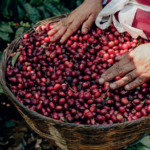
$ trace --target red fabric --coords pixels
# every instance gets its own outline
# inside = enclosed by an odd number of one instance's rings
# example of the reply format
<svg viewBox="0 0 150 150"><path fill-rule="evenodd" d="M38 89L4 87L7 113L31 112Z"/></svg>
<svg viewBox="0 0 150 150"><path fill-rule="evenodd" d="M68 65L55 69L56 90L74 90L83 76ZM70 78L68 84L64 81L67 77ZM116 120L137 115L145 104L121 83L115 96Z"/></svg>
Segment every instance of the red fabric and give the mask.
<svg viewBox="0 0 150 150"><path fill-rule="evenodd" d="M136 13L135 17L133 21L132 27L143 30L148 38L150 39L150 12L147 12L140 9L138 9ZM150 0L136 0L138 3L150 6ZM115 15L117 20L118 20L118 11ZM110 1L112 0L107 0L107 5Z"/></svg>
<svg viewBox="0 0 150 150"><path fill-rule="evenodd" d="M141 4L150 6L150 0L136 0L137 2ZM107 0L107 5L110 1L112 0Z"/></svg>
<svg viewBox="0 0 150 150"><path fill-rule="evenodd" d="M150 0L136 0L137 2L141 4L150 6Z"/></svg>
<svg viewBox="0 0 150 150"><path fill-rule="evenodd" d="M140 29L144 31L148 38L150 38L150 12L147 12L140 9L138 9L135 16L132 26L136 28Z"/></svg>

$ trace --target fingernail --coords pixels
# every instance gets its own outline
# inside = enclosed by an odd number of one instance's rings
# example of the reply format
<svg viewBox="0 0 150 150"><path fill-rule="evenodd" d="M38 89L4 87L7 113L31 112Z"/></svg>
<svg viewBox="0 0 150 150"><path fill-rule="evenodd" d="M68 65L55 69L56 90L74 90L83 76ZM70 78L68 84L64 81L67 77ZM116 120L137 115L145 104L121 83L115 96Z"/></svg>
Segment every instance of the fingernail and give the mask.
<svg viewBox="0 0 150 150"><path fill-rule="evenodd" d="M88 32L88 28L84 28L82 32L84 34L86 34Z"/></svg>
<svg viewBox="0 0 150 150"><path fill-rule="evenodd" d="M112 90L116 89L116 84L112 83L111 82L110 87Z"/></svg>
<svg viewBox="0 0 150 150"><path fill-rule="evenodd" d="M130 86L128 85L126 85L125 88L125 90L130 90Z"/></svg>
<svg viewBox="0 0 150 150"><path fill-rule="evenodd" d="M104 77L105 75L106 74L102 74L101 77Z"/></svg>
<svg viewBox="0 0 150 150"><path fill-rule="evenodd" d="M51 33L51 31L49 31L48 34L49 36Z"/></svg>
<svg viewBox="0 0 150 150"><path fill-rule="evenodd" d="M60 43L63 43L64 42L64 38L63 36L60 40Z"/></svg>
<svg viewBox="0 0 150 150"><path fill-rule="evenodd" d="M100 83L98 84L104 84L105 81L104 78L100 78L98 82Z"/></svg>
<svg viewBox="0 0 150 150"><path fill-rule="evenodd" d="M55 40L55 36L51 36L53 37L49 40L51 41L54 41Z"/></svg>

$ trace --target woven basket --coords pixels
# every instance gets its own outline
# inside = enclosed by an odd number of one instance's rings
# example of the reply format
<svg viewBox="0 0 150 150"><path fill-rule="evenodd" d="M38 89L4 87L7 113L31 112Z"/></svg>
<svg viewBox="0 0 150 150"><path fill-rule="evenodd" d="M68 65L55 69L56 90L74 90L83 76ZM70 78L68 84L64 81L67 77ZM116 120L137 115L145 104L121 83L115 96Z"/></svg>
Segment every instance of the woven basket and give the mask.
<svg viewBox="0 0 150 150"><path fill-rule="evenodd" d="M31 128L42 137L48 140L52 144L57 146L63 150L118 150L136 141L143 136L144 133L150 133L150 117L147 117L136 120L118 124L106 125L80 125L72 123L61 122L41 115L38 113L31 110L27 108L18 101L14 95L7 86L5 78L5 73L6 65L11 53L16 50L19 44L22 39L19 37L12 42L4 51L0 64L0 84L5 93L12 102ZM38 22L34 27L30 29L27 33L31 34L31 33L35 32L35 28L40 25L47 23L52 23L58 21L67 15L62 15L55 17L51 18Z"/></svg>

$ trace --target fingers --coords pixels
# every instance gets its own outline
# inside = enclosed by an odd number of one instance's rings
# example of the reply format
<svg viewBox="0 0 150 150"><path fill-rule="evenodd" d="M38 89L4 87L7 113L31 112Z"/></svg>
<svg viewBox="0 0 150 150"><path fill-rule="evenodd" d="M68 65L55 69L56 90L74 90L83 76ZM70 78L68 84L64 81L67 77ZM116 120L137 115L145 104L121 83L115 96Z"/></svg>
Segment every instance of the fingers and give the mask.
<svg viewBox="0 0 150 150"><path fill-rule="evenodd" d="M54 26L56 27L54 28L48 32L48 35L52 35L51 36L58 32L58 30L62 27L60 25L56 25L58 26Z"/></svg>
<svg viewBox="0 0 150 150"><path fill-rule="evenodd" d="M74 20L73 22L68 28L66 32L62 37L60 41L60 43L64 43L75 31L79 28L83 21L83 20L78 21L80 20Z"/></svg>
<svg viewBox="0 0 150 150"><path fill-rule="evenodd" d="M86 21L85 22L85 17L80 18L79 20L79 17L77 21L77 19L75 19L72 21L68 22L68 20L72 20L69 17L62 20L56 24L55 23L52 27L52 30L48 32L48 35L52 35L51 41L56 41L61 38L60 43L63 43L80 27L83 22L84 22L83 26L82 27L82 31L84 34L88 33L92 26L94 21L95 21L94 15L90 15Z"/></svg>
<svg viewBox="0 0 150 150"><path fill-rule="evenodd" d="M59 38L64 34L67 29L67 27L69 24L70 23L66 23L67 19L68 18L65 18L63 19L57 23L52 26L52 30L48 32L48 35L51 35L53 37L49 40L53 42L59 40L57 39L61 39Z"/></svg>
<svg viewBox="0 0 150 150"><path fill-rule="evenodd" d="M119 61L126 57L129 53L125 53L125 54L119 56L114 59L117 61Z"/></svg>
<svg viewBox="0 0 150 150"><path fill-rule="evenodd" d="M108 75L106 79L108 80L106 81L111 81L113 79L117 76L123 76L134 69L135 67L135 66L131 64L127 64L127 65L120 67L116 67L115 70L114 70L109 74Z"/></svg>
<svg viewBox="0 0 150 150"><path fill-rule="evenodd" d="M131 72L126 75L122 78L120 80L116 81L115 82L110 84L110 88L114 90L115 89L117 89L127 84L132 81L134 80L132 79L134 79L138 76L138 72L137 74L136 70L135 70Z"/></svg>
<svg viewBox="0 0 150 150"><path fill-rule="evenodd" d="M95 19L94 15L90 15L88 19L86 20L82 26L82 32L83 34L87 34L91 28Z"/></svg>
<svg viewBox="0 0 150 150"><path fill-rule="evenodd" d="M142 75L140 76L134 80L134 81L125 86L125 90L131 90L146 82L148 81L148 78L146 76Z"/></svg>
<svg viewBox="0 0 150 150"><path fill-rule="evenodd" d="M54 34L50 40L53 41L51 42L59 40L62 35L66 32L67 28L63 27L62 27L56 32L58 33L55 33L55 36Z"/></svg>
<svg viewBox="0 0 150 150"><path fill-rule="evenodd" d="M131 71L136 67L131 63L129 63L121 67L119 66L117 66L111 69L113 70L105 76L99 79L99 84L103 84L107 81L111 81L113 79L117 76L122 76Z"/></svg>
<svg viewBox="0 0 150 150"><path fill-rule="evenodd" d="M121 61L117 63L106 71L105 72L101 77L99 80L99 84L104 84L104 82L109 81L110 81L116 77L117 76L122 76L131 71L135 68L134 64L130 62L128 61L130 60L125 59L127 60L121 60ZM130 63L127 63L128 62Z"/></svg>
<svg viewBox="0 0 150 150"><path fill-rule="evenodd" d="M105 76L106 78L108 74L109 74L118 68L118 69L121 68L123 68L121 67L129 63L130 62L130 58L129 57L128 58L126 54L123 59L116 63L110 68L103 73L101 77L105 78ZM119 75L119 74L118 73L118 75Z"/></svg>
<svg viewBox="0 0 150 150"><path fill-rule="evenodd" d="M59 22L51 24L51 29L56 28L54 27L58 26Z"/></svg>

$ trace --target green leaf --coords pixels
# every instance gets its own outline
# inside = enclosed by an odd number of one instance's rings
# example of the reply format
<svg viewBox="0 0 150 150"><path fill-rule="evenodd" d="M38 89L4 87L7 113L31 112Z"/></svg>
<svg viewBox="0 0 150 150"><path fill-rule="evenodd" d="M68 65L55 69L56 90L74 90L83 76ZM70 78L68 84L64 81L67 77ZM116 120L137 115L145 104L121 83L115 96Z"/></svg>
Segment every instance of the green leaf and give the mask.
<svg viewBox="0 0 150 150"><path fill-rule="evenodd" d="M11 127L15 126L15 124L12 120L8 120L7 123L6 121L4 126L7 127Z"/></svg>
<svg viewBox="0 0 150 150"><path fill-rule="evenodd" d="M139 86L135 89L140 90L142 88Z"/></svg>
<svg viewBox="0 0 150 150"><path fill-rule="evenodd" d="M144 146L140 145L141 146L138 146L136 150L150 150L150 149Z"/></svg>
<svg viewBox="0 0 150 150"><path fill-rule="evenodd" d="M10 25L8 25L10 24L2 21L1 20L0 27L0 31L8 33L13 33L13 31Z"/></svg>
<svg viewBox="0 0 150 150"><path fill-rule="evenodd" d="M9 9L10 17L13 18L13 19L16 23L18 20L18 15L17 4L18 4L17 0L13 1L11 0L12 2L12 3L9 8L8 11ZM12 20L12 19L11 18L11 20Z"/></svg>
<svg viewBox="0 0 150 150"><path fill-rule="evenodd" d="M14 67L17 60L21 52L17 52L13 57L11 62L13 67Z"/></svg>
<svg viewBox="0 0 150 150"><path fill-rule="evenodd" d="M56 6L57 5L63 2L60 1L62 0L44 0L44 3L49 3Z"/></svg>
<svg viewBox="0 0 150 150"><path fill-rule="evenodd" d="M3 94L4 94L4 92L2 88L1 87L0 85L0 95ZM2 52L0 50L0 60L2 56Z"/></svg>
<svg viewBox="0 0 150 150"><path fill-rule="evenodd" d="M83 2L82 0L77 0L76 3L77 7L81 5Z"/></svg>
<svg viewBox="0 0 150 150"><path fill-rule="evenodd" d="M66 119L64 119L64 122L68 122L68 120Z"/></svg>
<svg viewBox="0 0 150 150"><path fill-rule="evenodd" d="M57 15L61 15L60 11L54 6L53 5L48 3L44 3L44 5L47 10L48 11L54 15L57 16Z"/></svg>
<svg viewBox="0 0 150 150"><path fill-rule="evenodd" d="M61 13L61 14L65 14L70 12L70 10L63 5L58 5L57 7Z"/></svg>
<svg viewBox="0 0 150 150"><path fill-rule="evenodd" d="M87 51L89 50L92 49L91 45L87 45L89 46L83 50Z"/></svg>
<svg viewBox="0 0 150 150"><path fill-rule="evenodd" d="M40 5L41 4L43 0L30 0L30 4L33 5Z"/></svg>
<svg viewBox="0 0 150 150"><path fill-rule="evenodd" d="M136 148L134 147L130 147L125 150L136 150Z"/></svg>
<svg viewBox="0 0 150 150"><path fill-rule="evenodd" d="M26 2L23 0L18 0L18 4L19 4L21 8L24 8L24 6Z"/></svg>
<svg viewBox="0 0 150 150"><path fill-rule="evenodd" d="M3 16L4 17L8 19L10 19L9 14L10 8L9 10L11 3L14 1L10 0L2 0L0 3L0 7L1 13Z"/></svg>
<svg viewBox="0 0 150 150"><path fill-rule="evenodd" d="M110 98L111 97L106 97L105 101L108 101Z"/></svg>
<svg viewBox="0 0 150 150"><path fill-rule="evenodd" d="M20 36L24 33L24 27L20 27L16 30L15 37L16 38Z"/></svg>
<svg viewBox="0 0 150 150"><path fill-rule="evenodd" d="M34 23L35 23L41 20L41 17L39 11L35 8L34 8L28 3L26 3L23 5L26 12L26 15L29 20Z"/></svg>
<svg viewBox="0 0 150 150"><path fill-rule="evenodd" d="M41 7L37 7L40 12L41 12L43 16L43 20L44 19L50 18L50 14L47 10L46 11L44 6L39 6Z"/></svg>
<svg viewBox="0 0 150 150"><path fill-rule="evenodd" d="M35 12L36 16L36 22L35 23L41 20L41 15L39 11L36 7L33 7L33 11Z"/></svg>
<svg viewBox="0 0 150 150"><path fill-rule="evenodd" d="M139 41L138 40L137 47L138 47L141 42Z"/></svg>
<svg viewBox="0 0 150 150"><path fill-rule="evenodd" d="M0 60L2 56L2 52L0 50Z"/></svg>
<svg viewBox="0 0 150 150"><path fill-rule="evenodd" d="M18 17L19 20L22 20L24 18L25 12L24 13L23 9L20 9L22 8L18 5L17 4Z"/></svg>
<svg viewBox="0 0 150 150"><path fill-rule="evenodd" d="M10 38L8 33L5 33L0 31L0 38L5 41L10 41Z"/></svg>
<svg viewBox="0 0 150 150"><path fill-rule="evenodd" d="M3 94L4 94L4 92L2 88L1 87L0 85L0 95Z"/></svg>
<svg viewBox="0 0 150 150"><path fill-rule="evenodd" d="M144 137L140 142L140 143L149 148L150 148L150 137L148 136Z"/></svg>
<svg viewBox="0 0 150 150"><path fill-rule="evenodd" d="M27 32L30 28L31 27L26 27L25 29L24 27L24 32Z"/></svg>

